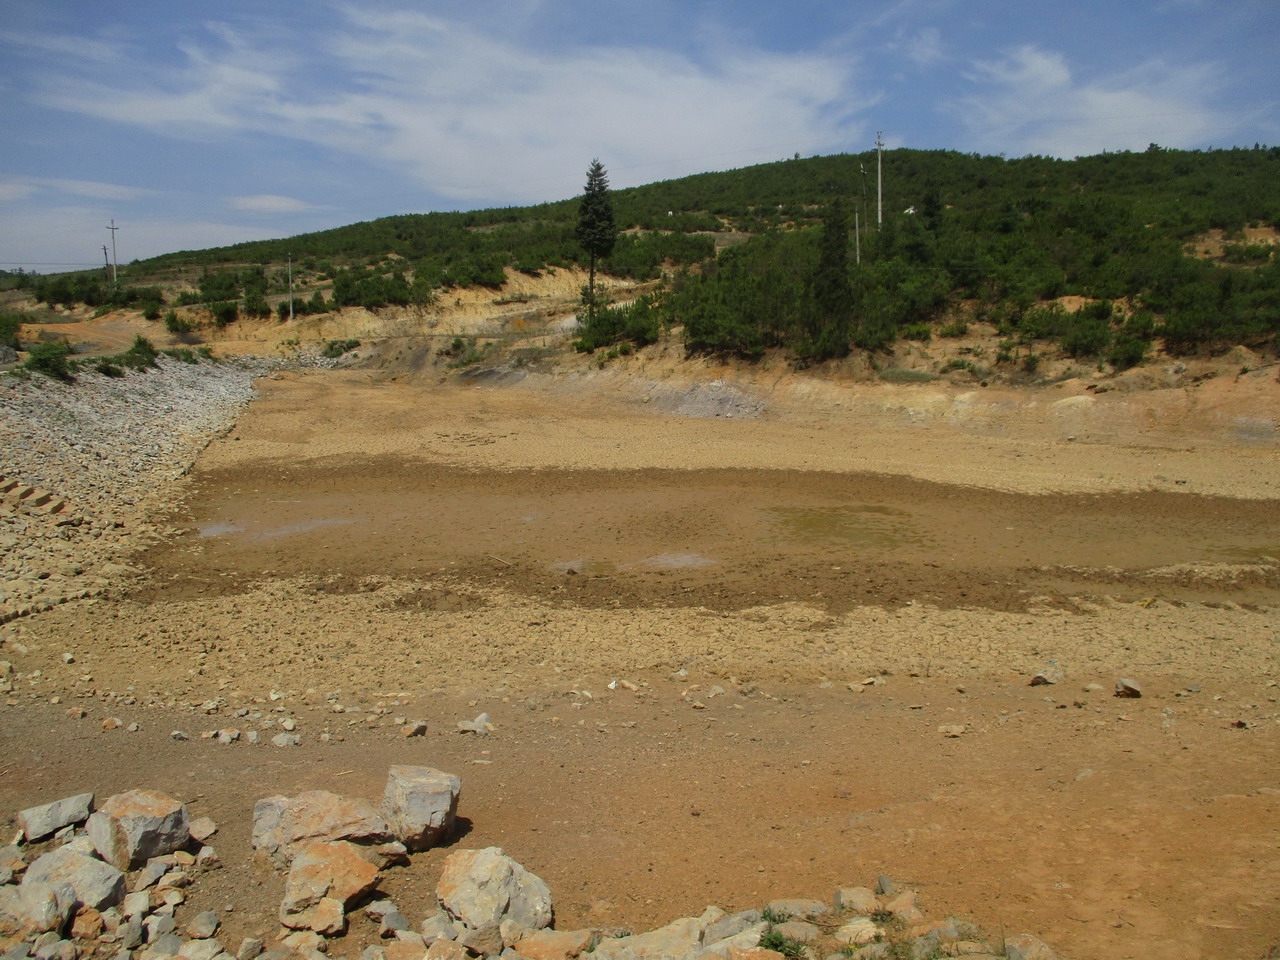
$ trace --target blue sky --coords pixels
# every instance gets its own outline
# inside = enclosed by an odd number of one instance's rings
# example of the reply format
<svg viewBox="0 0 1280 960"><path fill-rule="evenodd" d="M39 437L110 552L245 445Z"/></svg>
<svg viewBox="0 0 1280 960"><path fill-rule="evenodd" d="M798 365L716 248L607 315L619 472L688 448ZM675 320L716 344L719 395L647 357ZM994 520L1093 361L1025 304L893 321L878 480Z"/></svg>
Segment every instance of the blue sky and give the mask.
<svg viewBox="0 0 1280 960"><path fill-rule="evenodd" d="M592 157L602 159L616 188L778 159L871 149L880 130L887 145L1006 155L1077 156L1160 145L1193 148L1280 144L1280 4L1273 0L765 0L488 0L409 2L102 0L0 0L0 267L46 272L99 263L114 218L120 263L166 252L290 235L388 215L539 202L577 195Z"/></svg>

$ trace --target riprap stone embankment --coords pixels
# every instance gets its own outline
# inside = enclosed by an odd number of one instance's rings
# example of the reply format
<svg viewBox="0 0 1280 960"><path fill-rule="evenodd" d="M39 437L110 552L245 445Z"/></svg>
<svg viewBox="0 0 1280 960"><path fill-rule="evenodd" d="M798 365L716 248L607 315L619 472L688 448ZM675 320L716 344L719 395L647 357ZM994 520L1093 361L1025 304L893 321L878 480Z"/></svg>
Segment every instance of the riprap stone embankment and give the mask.
<svg viewBox="0 0 1280 960"><path fill-rule="evenodd" d="M0 623L70 600L99 595L111 581L129 573L128 559L160 533L155 518L167 505L173 481L183 475L210 440L227 430L254 396L253 381L279 365L280 361L251 358L233 361L188 363L162 356L156 368L115 378L84 370L69 384L37 375L0 379Z"/></svg>

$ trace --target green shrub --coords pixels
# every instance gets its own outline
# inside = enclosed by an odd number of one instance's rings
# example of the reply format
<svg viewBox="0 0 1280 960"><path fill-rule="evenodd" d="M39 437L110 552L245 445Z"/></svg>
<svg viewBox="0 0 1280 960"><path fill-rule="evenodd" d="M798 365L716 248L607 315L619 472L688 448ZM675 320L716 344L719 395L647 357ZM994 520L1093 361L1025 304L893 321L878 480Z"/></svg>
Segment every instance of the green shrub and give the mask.
<svg viewBox="0 0 1280 960"><path fill-rule="evenodd" d="M63 340L55 340L37 344L32 347L24 364L25 369L42 374L51 378L69 382L73 378L68 358L72 352L69 344Z"/></svg>
<svg viewBox="0 0 1280 960"><path fill-rule="evenodd" d="M16 350L20 347L18 336L20 327L27 320L24 314L13 312L2 312L0 316L0 345L8 346Z"/></svg>
<svg viewBox="0 0 1280 960"><path fill-rule="evenodd" d="M232 300L209 303L209 308L213 316L215 324L221 329L238 319L238 304Z"/></svg>
<svg viewBox="0 0 1280 960"><path fill-rule="evenodd" d="M328 341L321 353L322 358L333 359L337 358L348 352L357 348L361 345L361 341L357 339L349 339L345 340L332 340Z"/></svg>
<svg viewBox="0 0 1280 960"><path fill-rule="evenodd" d="M1107 352L1106 358L1109 364L1118 370L1125 370L1137 365L1143 361L1150 346L1150 342L1122 332L1114 339Z"/></svg>
<svg viewBox="0 0 1280 960"><path fill-rule="evenodd" d="M1066 353L1073 358L1097 357L1103 355L1111 345L1112 333L1109 322L1096 316L1087 315L1083 310L1076 314L1076 320L1069 330L1060 338L1059 343Z"/></svg>
<svg viewBox="0 0 1280 960"><path fill-rule="evenodd" d="M966 336L969 330L968 323L962 320L956 320L942 326L939 331L939 335L946 338L960 338Z"/></svg>
<svg viewBox="0 0 1280 960"><path fill-rule="evenodd" d="M762 949L775 951L789 960L804 960L806 955L804 944L798 940L787 936L775 930L771 929L762 936L758 945Z"/></svg>
<svg viewBox="0 0 1280 960"><path fill-rule="evenodd" d="M926 323L912 323L901 329L901 339L920 342L927 342L931 340L932 332L931 327Z"/></svg>
<svg viewBox="0 0 1280 960"><path fill-rule="evenodd" d="M124 373L123 369L106 358L102 358L94 364L94 369L99 373L105 376L115 378L123 377Z"/></svg>
<svg viewBox="0 0 1280 960"><path fill-rule="evenodd" d="M574 345L581 352L591 352L598 348L612 345L624 340L639 347L656 341L660 331L659 316L650 298L642 297L629 304L617 306L600 306L579 314L581 335Z"/></svg>

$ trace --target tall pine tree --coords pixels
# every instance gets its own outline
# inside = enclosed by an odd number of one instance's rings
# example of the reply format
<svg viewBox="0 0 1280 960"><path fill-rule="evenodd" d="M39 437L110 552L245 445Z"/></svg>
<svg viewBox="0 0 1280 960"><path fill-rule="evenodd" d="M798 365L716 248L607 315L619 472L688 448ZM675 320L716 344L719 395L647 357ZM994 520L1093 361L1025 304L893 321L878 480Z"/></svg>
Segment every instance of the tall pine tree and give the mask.
<svg viewBox="0 0 1280 960"><path fill-rule="evenodd" d="M607 172L599 160L594 158L588 170L585 192L580 205L576 236L583 249L589 254L590 262L588 294L588 316L594 315L595 305L595 294L594 285L597 261L608 257L614 248L618 233L609 192Z"/></svg>

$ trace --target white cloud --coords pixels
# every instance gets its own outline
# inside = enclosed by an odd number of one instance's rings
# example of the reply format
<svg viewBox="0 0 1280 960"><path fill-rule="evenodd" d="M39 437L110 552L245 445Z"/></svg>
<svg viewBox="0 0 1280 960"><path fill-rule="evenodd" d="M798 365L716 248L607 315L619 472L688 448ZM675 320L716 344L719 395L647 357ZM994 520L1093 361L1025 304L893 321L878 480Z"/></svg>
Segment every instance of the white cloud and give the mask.
<svg viewBox="0 0 1280 960"><path fill-rule="evenodd" d="M754 48L726 47L709 54L705 62L654 49L579 47L552 54L537 53L458 23L411 11L346 8L344 22L304 62L218 24L208 27L216 40L184 45L182 66L109 86L86 74L46 76L42 99L46 105L192 139L232 133L280 135L361 156L410 175L430 191L459 201L516 202L577 193L587 161L599 155L619 186L699 171L709 166L739 166L802 151L845 148L863 135L853 118L868 102L853 91L853 61L830 53L778 54Z"/></svg>
<svg viewBox="0 0 1280 960"><path fill-rule="evenodd" d="M946 60L941 31L935 27L927 27L913 33L900 36L891 46L891 50L903 52L907 58L918 66L931 66Z"/></svg>
<svg viewBox="0 0 1280 960"><path fill-rule="evenodd" d="M41 193L47 192L66 197L105 200L127 201L153 195L155 191L134 187L93 181L59 178L15 177L0 180L0 201L24 200Z"/></svg>
<svg viewBox="0 0 1280 960"><path fill-rule="evenodd" d="M1141 149L1153 142L1172 147L1193 146L1231 130L1231 119L1220 117L1207 103L1219 86L1219 73L1211 64L1180 64L1175 68L1158 60L1086 82L1077 79L1065 56L1029 45L1015 49L1001 59L975 62L966 77L978 92L946 103L943 110L954 115L968 129L975 149L1023 153L1070 157L1093 154L1105 150Z"/></svg>
<svg viewBox="0 0 1280 960"><path fill-rule="evenodd" d="M119 62L124 56L124 49L117 44L85 37L26 31L0 31L0 42L11 47L17 53L23 55L39 54L43 56L70 57L80 61L88 61L101 64Z"/></svg>
<svg viewBox="0 0 1280 960"><path fill-rule="evenodd" d="M306 212L316 209L314 205L290 197L268 194L233 197L229 202L233 209L249 212L274 213L289 213Z"/></svg>
<svg viewBox="0 0 1280 960"><path fill-rule="evenodd" d="M38 187L30 181L22 179L2 179L0 183L0 202L25 200L38 192Z"/></svg>

